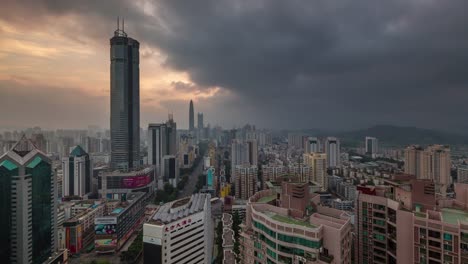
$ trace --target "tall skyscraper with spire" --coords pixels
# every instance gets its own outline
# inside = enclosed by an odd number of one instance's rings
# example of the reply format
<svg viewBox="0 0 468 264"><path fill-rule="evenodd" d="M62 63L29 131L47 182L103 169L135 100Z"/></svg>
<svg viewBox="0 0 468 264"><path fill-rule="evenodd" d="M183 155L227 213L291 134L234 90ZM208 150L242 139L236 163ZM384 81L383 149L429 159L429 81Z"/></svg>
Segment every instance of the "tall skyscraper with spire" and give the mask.
<svg viewBox="0 0 468 264"><path fill-rule="evenodd" d="M140 111L139 88L139 41L128 37L124 30L124 23L120 29L119 20L117 21L118 27L110 41L111 49L110 56L111 54L111 115L110 119L111 137L111 167L114 169L128 170L139 166L140 162Z"/></svg>
<svg viewBox="0 0 468 264"><path fill-rule="evenodd" d="M194 131L195 129L194 111L194 107L192 99L191 101L190 99L189 116L189 131Z"/></svg>

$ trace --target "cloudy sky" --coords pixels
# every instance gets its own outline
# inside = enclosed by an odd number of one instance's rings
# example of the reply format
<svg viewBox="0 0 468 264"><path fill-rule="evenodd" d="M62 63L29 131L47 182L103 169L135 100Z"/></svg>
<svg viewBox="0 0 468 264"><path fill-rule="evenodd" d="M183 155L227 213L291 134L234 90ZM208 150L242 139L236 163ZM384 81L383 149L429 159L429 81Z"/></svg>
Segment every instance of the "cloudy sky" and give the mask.
<svg viewBox="0 0 468 264"><path fill-rule="evenodd" d="M188 127L188 100L194 99L196 112L205 111L205 122L230 128L250 122L265 128L300 128L353 129L379 124L389 124L462 131L467 130L468 108L468 0L390 0L386 1L364 0L158 0L80 0L2 0L0 13L0 127L26 127L36 125L47 128L81 128L90 124L109 127L109 40L115 30L117 16L125 17L125 29L128 35L140 41L141 97L141 124L164 121L169 113L173 113L180 128Z"/></svg>

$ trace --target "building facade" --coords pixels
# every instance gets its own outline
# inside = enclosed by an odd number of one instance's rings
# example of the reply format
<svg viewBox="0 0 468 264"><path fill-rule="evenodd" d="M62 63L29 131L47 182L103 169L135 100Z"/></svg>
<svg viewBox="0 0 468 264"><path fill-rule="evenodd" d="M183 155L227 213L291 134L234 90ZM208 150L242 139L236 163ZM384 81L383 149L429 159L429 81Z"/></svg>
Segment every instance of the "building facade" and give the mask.
<svg viewBox="0 0 468 264"><path fill-rule="evenodd" d="M140 166L140 105L139 72L139 43L136 39L129 38L123 29L118 28L110 40L111 50L110 49L111 61L110 69L111 75L111 87L110 92L111 104L110 128L111 148L111 167L114 169L121 169L126 170L138 167Z"/></svg>
<svg viewBox="0 0 468 264"><path fill-rule="evenodd" d="M259 263L284 263L299 264L338 263L351 264L351 219L345 212L334 209L317 206L314 213L312 212L307 188L300 188L300 185L284 188L279 201L276 192L269 190L260 191L250 198L247 205L246 224L240 236L241 252L240 256L242 263L250 264Z"/></svg>
<svg viewBox="0 0 468 264"><path fill-rule="evenodd" d="M258 166L243 165L239 165L234 168L233 176L235 183L235 195L236 199L246 200L256 192L256 187L258 179Z"/></svg>
<svg viewBox="0 0 468 264"><path fill-rule="evenodd" d="M327 155L324 153L305 153L303 156L304 164L308 166L311 170L309 182L312 182L317 184L322 187L320 188L324 191L328 190L328 186L327 165Z"/></svg>
<svg viewBox="0 0 468 264"><path fill-rule="evenodd" d="M88 154L79 145L74 147L69 156L62 159L62 170L63 174L62 187L62 196L77 196L82 197L87 194L91 192L93 169L92 162Z"/></svg>
<svg viewBox="0 0 468 264"><path fill-rule="evenodd" d="M378 139L374 137L366 137L365 140L365 153L370 156L375 158L378 153Z"/></svg>
<svg viewBox="0 0 468 264"><path fill-rule="evenodd" d="M52 163L46 155L36 148L32 142L23 136L10 151L0 157L0 203L2 203L0 207L0 259L10 263L41 263L48 259L56 250L56 228L57 214L55 198L57 194L56 183L52 168Z"/></svg>
<svg viewBox="0 0 468 264"><path fill-rule="evenodd" d="M341 158L340 143L339 139L335 137L327 137L325 143L325 152L327 156L327 166L330 168L336 167L340 166L341 162Z"/></svg>
<svg viewBox="0 0 468 264"><path fill-rule="evenodd" d="M144 258L144 262L149 264L153 263L157 264L162 263L172 264L181 263L201 263L208 264L212 263L213 231L213 222L211 218L211 195L198 193L191 196L162 205L156 213L143 226Z"/></svg>

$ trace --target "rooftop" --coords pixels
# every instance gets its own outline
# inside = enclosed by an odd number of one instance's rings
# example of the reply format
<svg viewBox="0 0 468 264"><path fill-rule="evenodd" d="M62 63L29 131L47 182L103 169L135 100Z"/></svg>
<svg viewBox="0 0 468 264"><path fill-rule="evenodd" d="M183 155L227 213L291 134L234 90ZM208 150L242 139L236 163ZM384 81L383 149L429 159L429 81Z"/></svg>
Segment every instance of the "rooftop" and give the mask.
<svg viewBox="0 0 468 264"><path fill-rule="evenodd" d="M261 198L256 202L261 203L268 203L276 199L277 197L277 196L275 193L274 195L266 196Z"/></svg>
<svg viewBox="0 0 468 264"><path fill-rule="evenodd" d="M451 208L444 208L440 210L442 215L442 220L446 223L457 225L458 223L458 221L468 222L468 212L462 210Z"/></svg>
<svg viewBox="0 0 468 264"><path fill-rule="evenodd" d="M197 193L191 196L161 205L159 209L149 221L150 224L163 225L202 211L204 210L204 206L206 201L210 202L211 195L207 194Z"/></svg>
<svg viewBox="0 0 468 264"><path fill-rule="evenodd" d="M263 213L272 219L283 223L289 224L302 226L312 228L316 228L318 227L314 225L309 222L308 219L304 219L304 220L299 219L288 216L281 215L271 211L264 211Z"/></svg>

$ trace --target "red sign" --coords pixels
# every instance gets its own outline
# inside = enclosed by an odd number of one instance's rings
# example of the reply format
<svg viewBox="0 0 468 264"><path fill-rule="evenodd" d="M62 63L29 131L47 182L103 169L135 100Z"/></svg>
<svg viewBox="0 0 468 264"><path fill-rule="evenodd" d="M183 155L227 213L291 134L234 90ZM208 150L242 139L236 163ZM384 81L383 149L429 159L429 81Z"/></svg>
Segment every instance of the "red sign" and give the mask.
<svg viewBox="0 0 468 264"><path fill-rule="evenodd" d="M151 182L151 177L148 175L142 175L144 176L139 176L127 177L122 180L122 184L124 188L136 188L143 187L147 185Z"/></svg>

